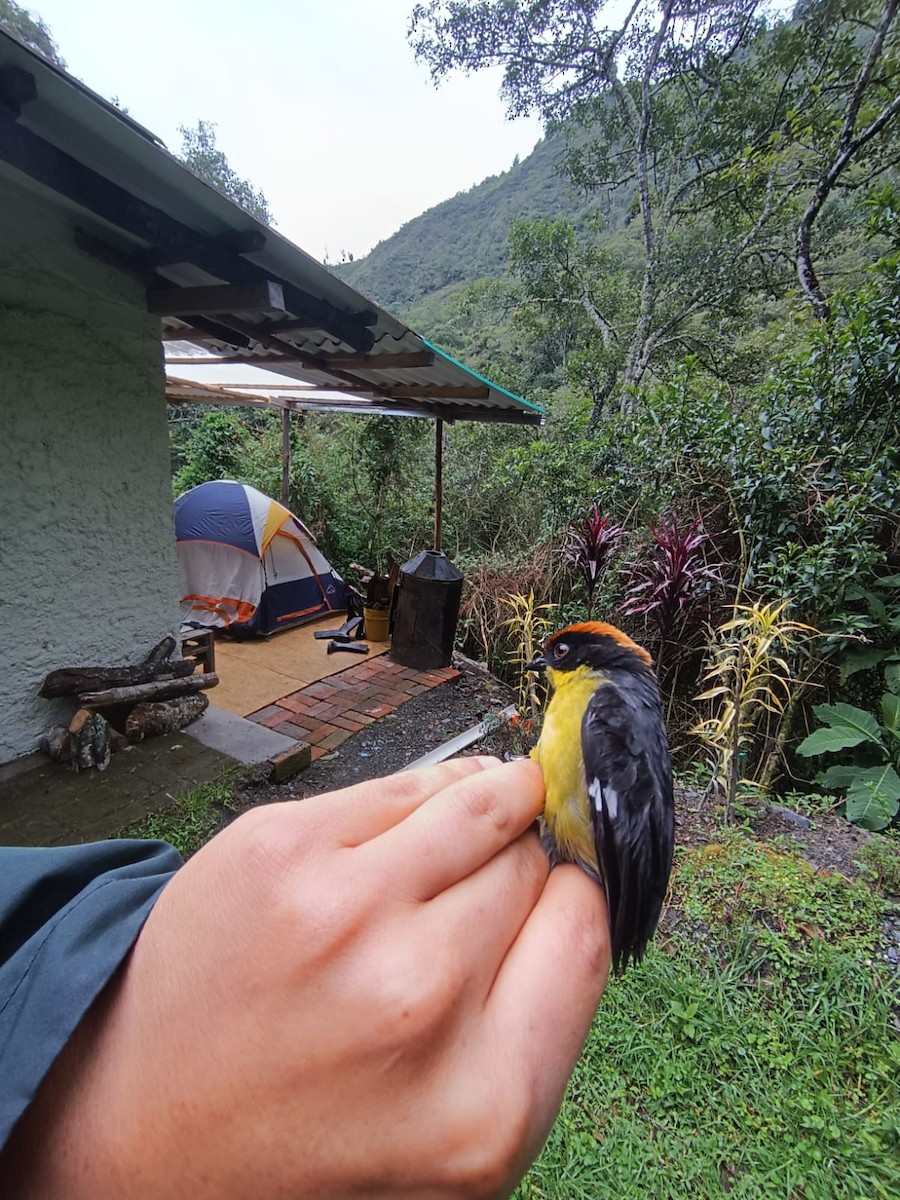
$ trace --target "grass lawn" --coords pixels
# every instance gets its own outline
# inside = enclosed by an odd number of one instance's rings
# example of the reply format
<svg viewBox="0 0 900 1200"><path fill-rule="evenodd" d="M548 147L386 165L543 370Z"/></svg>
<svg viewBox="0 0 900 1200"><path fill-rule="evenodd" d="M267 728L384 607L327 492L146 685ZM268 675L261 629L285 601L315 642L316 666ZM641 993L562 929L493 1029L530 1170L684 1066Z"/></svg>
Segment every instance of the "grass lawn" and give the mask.
<svg viewBox="0 0 900 1200"><path fill-rule="evenodd" d="M516 1194L519 1200L601 1200L701 1200L721 1196L802 1200L900 1197L900 1045L896 975L874 952L883 924L884 904L870 880L816 872L795 853L758 842L738 829L727 829L715 843L678 854L665 930L638 969L611 981L548 1145Z"/></svg>

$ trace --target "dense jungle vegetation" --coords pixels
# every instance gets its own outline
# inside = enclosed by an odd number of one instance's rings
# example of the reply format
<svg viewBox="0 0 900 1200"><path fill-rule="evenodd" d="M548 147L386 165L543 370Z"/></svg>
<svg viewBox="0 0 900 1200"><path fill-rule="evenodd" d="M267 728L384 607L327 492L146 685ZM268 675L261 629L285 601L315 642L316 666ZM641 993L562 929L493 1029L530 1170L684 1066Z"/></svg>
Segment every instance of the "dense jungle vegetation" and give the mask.
<svg viewBox="0 0 900 1200"><path fill-rule="evenodd" d="M896 0L810 0L782 20L751 0L683 9L664 0L637 6L618 28L587 0L461 4L432 1L414 11L410 41L436 76L500 64L510 112L540 111L549 131L530 158L411 222L366 258L335 269L466 363L546 409L541 431L468 424L446 430L444 547L468 575L459 640L465 650L508 672L521 641L549 626L590 613L624 626L656 654L677 754L683 762L705 761L732 799L741 780L781 792L826 794L870 829L889 824L900 803L900 563L897 408L900 394L900 66ZM291 500L337 566L407 557L431 542L432 425L416 420L309 417L294 426ZM280 429L265 416L228 410L175 414L172 427L176 493L206 478L233 476L278 494Z"/></svg>

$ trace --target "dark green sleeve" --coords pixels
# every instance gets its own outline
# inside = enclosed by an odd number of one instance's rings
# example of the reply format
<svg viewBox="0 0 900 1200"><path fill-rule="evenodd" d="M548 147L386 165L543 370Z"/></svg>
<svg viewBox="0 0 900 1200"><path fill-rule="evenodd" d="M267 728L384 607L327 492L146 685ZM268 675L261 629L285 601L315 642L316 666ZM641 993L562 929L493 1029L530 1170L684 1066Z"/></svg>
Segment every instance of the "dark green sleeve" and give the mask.
<svg viewBox="0 0 900 1200"><path fill-rule="evenodd" d="M48 1070L95 999L129 951L160 892L183 861L175 850L161 842L119 840L65 848L0 848L0 1150L33 1097Z"/></svg>

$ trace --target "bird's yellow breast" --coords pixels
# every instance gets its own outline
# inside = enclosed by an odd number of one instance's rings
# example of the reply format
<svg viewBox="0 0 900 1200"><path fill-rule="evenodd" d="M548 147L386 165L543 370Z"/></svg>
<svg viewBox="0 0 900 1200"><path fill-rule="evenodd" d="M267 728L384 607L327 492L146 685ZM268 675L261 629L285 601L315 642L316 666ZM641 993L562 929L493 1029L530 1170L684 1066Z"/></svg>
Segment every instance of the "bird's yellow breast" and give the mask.
<svg viewBox="0 0 900 1200"><path fill-rule="evenodd" d="M544 817L545 827L556 844L561 860L586 863L596 871L598 867L591 822L581 739L582 720L588 704L602 677L586 666L562 673L549 668L547 674L554 691L546 712L539 742L531 755L541 766L544 777L546 794Z"/></svg>

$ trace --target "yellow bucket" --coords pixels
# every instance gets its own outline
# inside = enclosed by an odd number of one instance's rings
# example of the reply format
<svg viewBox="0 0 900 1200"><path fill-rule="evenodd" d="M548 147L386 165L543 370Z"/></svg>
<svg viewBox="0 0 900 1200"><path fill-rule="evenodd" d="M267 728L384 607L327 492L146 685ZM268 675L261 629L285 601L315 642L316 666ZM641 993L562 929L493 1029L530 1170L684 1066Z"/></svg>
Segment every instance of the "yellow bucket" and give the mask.
<svg viewBox="0 0 900 1200"><path fill-rule="evenodd" d="M389 639L389 611L385 609L376 609L364 608L364 619L365 635L368 640L375 642L383 642Z"/></svg>

